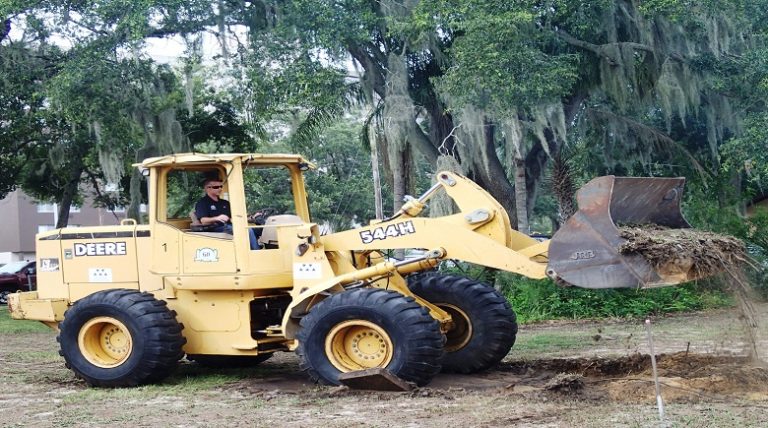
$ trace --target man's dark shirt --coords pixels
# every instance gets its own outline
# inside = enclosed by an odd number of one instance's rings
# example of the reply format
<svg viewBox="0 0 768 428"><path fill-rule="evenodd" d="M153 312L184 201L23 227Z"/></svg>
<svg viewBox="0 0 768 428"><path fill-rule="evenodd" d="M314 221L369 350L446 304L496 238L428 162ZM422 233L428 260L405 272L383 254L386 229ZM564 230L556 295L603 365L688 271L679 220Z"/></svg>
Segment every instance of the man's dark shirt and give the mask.
<svg viewBox="0 0 768 428"><path fill-rule="evenodd" d="M195 207L195 214L201 221L203 217L215 217L219 215L224 214L231 218L230 206L228 200L220 199L216 202L207 195L204 195L197 203ZM222 232L226 225L220 223Z"/></svg>

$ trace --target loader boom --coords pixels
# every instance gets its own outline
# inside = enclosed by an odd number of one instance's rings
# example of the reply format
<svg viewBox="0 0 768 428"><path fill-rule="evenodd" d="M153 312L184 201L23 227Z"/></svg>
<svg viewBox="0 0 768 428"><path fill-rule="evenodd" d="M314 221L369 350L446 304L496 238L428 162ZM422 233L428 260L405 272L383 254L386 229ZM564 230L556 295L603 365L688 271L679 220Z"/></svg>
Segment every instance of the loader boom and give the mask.
<svg viewBox="0 0 768 428"><path fill-rule="evenodd" d="M466 178L450 172L442 172L437 175L438 185L453 199L459 210L458 214L435 218L417 217L420 210L405 205L401 214L385 222L375 222L368 226L323 236L321 240L327 251L375 251L387 249L400 249L421 248L429 250L443 250L443 258L460 260L519 274L538 279L545 277L547 245L511 228L507 213L499 203L487 192ZM433 190L422 202L426 202L437 192Z"/></svg>

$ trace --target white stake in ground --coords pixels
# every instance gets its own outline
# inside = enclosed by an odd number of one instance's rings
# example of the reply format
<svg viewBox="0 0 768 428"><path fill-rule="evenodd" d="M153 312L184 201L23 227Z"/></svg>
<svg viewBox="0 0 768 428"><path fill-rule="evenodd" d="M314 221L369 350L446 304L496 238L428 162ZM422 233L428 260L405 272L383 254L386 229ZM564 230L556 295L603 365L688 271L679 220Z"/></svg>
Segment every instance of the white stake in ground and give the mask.
<svg viewBox="0 0 768 428"><path fill-rule="evenodd" d="M658 378L656 361L655 352L652 335L651 328L651 323L650 319L646 319L645 324L649 343L652 366L653 375L655 384L655 389L658 409L660 420L663 424L664 420L664 409L663 400L661 395L660 386Z"/></svg>

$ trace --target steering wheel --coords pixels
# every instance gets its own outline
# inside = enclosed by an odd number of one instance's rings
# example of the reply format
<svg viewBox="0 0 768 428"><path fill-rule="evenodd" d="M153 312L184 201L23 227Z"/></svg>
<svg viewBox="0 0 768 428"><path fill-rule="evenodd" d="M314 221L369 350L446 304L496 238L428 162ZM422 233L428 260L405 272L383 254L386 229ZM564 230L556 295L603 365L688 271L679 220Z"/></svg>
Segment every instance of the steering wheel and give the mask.
<svg viewBox="0 0 768 428"><path fill-rule="evenodd" d="M248 222L254 224L260 225L264 225L268 217L275 215L279 212L276 208L270 207L266 207L258 210L253 214L248 217Z"/></svg>

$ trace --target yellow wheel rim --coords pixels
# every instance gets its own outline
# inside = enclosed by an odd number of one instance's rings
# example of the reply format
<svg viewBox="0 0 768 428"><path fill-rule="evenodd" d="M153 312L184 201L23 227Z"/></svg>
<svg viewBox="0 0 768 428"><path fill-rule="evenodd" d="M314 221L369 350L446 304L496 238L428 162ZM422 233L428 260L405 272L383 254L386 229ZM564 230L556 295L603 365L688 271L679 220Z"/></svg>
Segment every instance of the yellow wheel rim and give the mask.
<svg viewBox="0 0 768 428"><path fill-rule="evenodd" d="M436 304L436 305L450 314L452 318L453 328L446 333L446 343L443 349L447 352L454 352L459 350L466 346L472 337L473 331L472 324L467 314L456 306L444 303Z"/></svg>
<svg viewBox="0 0 768 428"><path fill-rule="evenodd" d="M342 372L347 372L378 367L386 367L392 359L394 346L388 334L379 326L371 322L360 320L349 320L336 325L328 334L325 343L325 352L333 366Z"/></svg>
<svg viewBox="0 0 768 428"><path fill-rule="evenodd" d="M129 331L123 323L111 317L98 317L90 320L80 329L78 336L78 344L82 354L91 364L103 368L113 368L120 365L126 361L132 352L132 338Z"/></svg>

